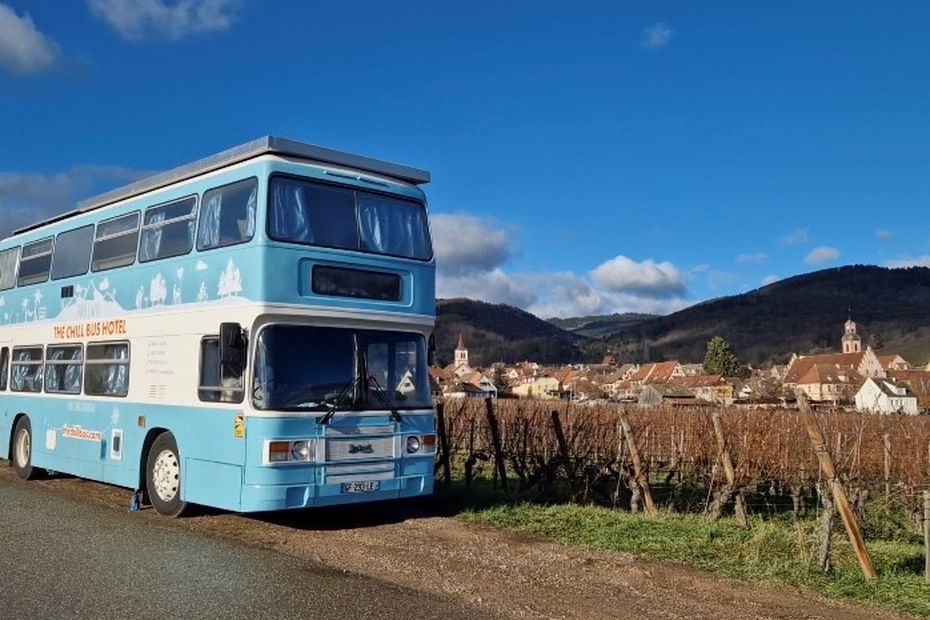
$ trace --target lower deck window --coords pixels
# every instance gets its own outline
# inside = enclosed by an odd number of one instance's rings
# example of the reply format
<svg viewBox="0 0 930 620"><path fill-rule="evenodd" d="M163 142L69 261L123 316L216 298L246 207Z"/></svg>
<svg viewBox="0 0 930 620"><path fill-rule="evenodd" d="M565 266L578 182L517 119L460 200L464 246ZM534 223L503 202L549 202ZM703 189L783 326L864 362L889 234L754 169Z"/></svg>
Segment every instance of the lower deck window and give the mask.
<svg viewBox="0 0 930 620"><path fill-rule="evenodd" d="M237 376L229 371L221 362L218 337L204 338L201 343L201 355L200 378L198 393L200 400L208 402L217 402L238 403L242 402L244 391L241 375Z"/></svg>
<svg viewBox="0 0 930 620"><path fill-rule="evenodd" d="M63 346L48 346L45 375L45 392L54 393L79 394L81 390L83 354L81 345L67 345Z"/></svg>
<svg viewBox="0 0 930 620"><path fill-rule="evenodd" d="M124 342L96 343L87 345L87 349L85 373L85 393L89 395L119 397L125 397L128 393L130 358L129 344Z"/></svg>
<svg viewBox="0 0 930 620"><path fill-rule="evenodd" d="M41 392L43 382L43 350L41 346L36 347L14 348L13 353L11 384L11 390L18 392Z"/></svg>
<svg viewBox="0 0 930 620"><path fill-rule="evenodd" d="M9 363L9 350L7 347L3 347L0 351L0 391L6 391L8 385Z"/></svg>

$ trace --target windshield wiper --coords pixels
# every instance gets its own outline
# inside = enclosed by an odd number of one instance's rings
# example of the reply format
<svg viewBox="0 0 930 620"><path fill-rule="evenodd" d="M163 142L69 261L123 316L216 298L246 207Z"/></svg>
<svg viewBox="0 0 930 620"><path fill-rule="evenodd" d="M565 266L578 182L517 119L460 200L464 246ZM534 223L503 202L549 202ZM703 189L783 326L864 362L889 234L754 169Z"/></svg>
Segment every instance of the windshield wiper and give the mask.
<svg viewBox="0 0 930 620"><path fill-rule="evenodd" d="M354 395L355 390L360 381L360 377L355 377L347 383L333 400L328 411L325 415L317 420L317 424L325 425L329 423L350 395Z"/></svg>
<svg viewBox="0 0 930 620"><path fill-rule="evenodd" d="M380 404L390 411L391 415L391 419L397 422L402 422L402 418L399 412L390 399L385 396L384 391L377 380L372 374L367 377L366 387L368 390L369 395L374 394L376 400L380 401ZM375 390L371 390L373 386Z"/></svg>

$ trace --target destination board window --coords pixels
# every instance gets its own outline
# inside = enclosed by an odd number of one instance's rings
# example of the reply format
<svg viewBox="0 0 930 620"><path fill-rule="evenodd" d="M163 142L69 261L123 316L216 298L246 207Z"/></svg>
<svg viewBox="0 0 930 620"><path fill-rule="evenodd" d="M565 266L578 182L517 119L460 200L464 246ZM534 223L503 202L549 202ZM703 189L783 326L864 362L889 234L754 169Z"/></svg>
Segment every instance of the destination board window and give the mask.
<svg viewBox="0 0 930 620"><path fill-rule="evenodd" d="M16 286L16 269L19 256L19 247L15 247L0 252L0 291L12 289Z"/></svg>
<svg viewBox="0 0 930 620"><path fill-rule="evenodd" d="M269 184L268 226L269 236L277 240L303 244L354 250L421 260L428 260L432 255L426 211L424 206L417 201L296 178L274 175Z"/></svg>
<svg viewBox="0 0 930 620"><path fill-rule="evenodd" d="M54 246L53 239L50 237L24 245L19 263L18 286L23 286L45 282L48 280L51 267Z"/></svg>
<svg viewBox="0 0 930 620"><path fill-rule="evenodd" d="M59 234L56 238L51 276L53 280L83 275L88 272L91 256L94 234L94 226L90 225Z"/></svg>
<svg viewBox="0 0 930 620"><path fill-rule="evenodd" d="M97 227L92 260L92 270L96 272L131 265L135 260L139 229L139 212L134 212L129 214L101 222Z"/></svg>
<svg viewBox="0 0 930 620"><path fill-rule="evenodd" d="M45 392L54 393L79 394L81 389L83 362L83 353L81 345L63 345L59 346L49 346L46 351Z"/></svg>
<svg viewBox="0 0 930 620"><path fill-rule="evenodd" d="M312 292L322 295L340 296L388 301L401 301L401 277L395 274L365 270L319 265L314 265L312 272Z"/></svg>
<svg viewBox="0 0 930 620"><path fill-rule="evenodd" d="M14 348L12 355L10 389L15 392L41 392L43 381L43 350L41 346L32 347Z"/></svg>
<svg viewBox="0 0 930 620"><path fill-rule="evenodd" d="M196 197L191 197L186 199L160 206L150 208L145 211L139 254L140 263L177 256L184 255L190 252L193 246L196 226Z"/></svg>
<svg viewBox="0 0 930 620"><path fill-rule="evenodd" d="M200 368L199 397L201 401L214 402L241 403L244 395L243 382L242 376L235 376L226 369L221 362L218 338L204 338L201 345L201 364Z"/></svg>
<svg viewBox="0 0 930 620"><path fill-rule="evenodd" d="M118 397L125 397L128 393L130 362L130 351L129 344L124 342L108 342L87 344L85 368L85 380L84 392L88 395Z"/></svg>
<svg viewBox="0 0 930 620"><path fill-rule="evenodd" d="M9 366L9 347L3 347L0 351L0 391L6 391L8 386Z"/></svg>
<svg viewBox="0 0 930 620"><path fill-rule="evenodd" d="M257 179L253 178L214 189L205 193L202 200L197 242L197 250L205 250L233 245L249 241L254 236L258 186Z"/></svg>

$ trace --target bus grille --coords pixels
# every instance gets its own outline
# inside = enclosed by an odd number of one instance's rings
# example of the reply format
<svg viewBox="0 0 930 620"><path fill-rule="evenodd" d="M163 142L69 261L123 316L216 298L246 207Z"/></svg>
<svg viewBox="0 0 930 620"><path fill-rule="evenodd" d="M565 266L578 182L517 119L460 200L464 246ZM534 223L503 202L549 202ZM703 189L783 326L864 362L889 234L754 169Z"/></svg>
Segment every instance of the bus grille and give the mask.
<svg viewBox="0 0 930 620"><path fill-rule="evenodd" d="M325 473L325 484L359 481L389 480L395 478L395 464L392 462L382 462L384 463L351 464L327 465Z"/></svg>
<svg viewBox="0 0 930 620"><path fill-rule="evenodd" d="M395 442L393 437L339 437L339 438L326 438L326 462L358 461L395 458L394 449Z"/></svg>

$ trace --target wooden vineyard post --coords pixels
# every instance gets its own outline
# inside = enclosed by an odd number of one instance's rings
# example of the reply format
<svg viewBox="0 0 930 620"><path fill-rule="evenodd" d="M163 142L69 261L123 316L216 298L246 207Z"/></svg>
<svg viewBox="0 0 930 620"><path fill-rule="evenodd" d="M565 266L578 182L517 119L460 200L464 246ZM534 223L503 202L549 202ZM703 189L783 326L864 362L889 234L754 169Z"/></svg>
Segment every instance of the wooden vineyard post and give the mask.
<svg viewBox="0 0 930 620"><path fill-rule="evenodd" d="M506 491L508 488L504 458L501 444L499 427L493 406L493 402L491 397L487 397L485 401L487 417L489 423L494 453L495 464L497 472L502 488Z"/></svg>
<svg viewBox="0 0 930 620"><path fill-rule="evenodd" d="M558 411L552 409L551 417L553 428L556 438L561 459L568 478L570 483L574 483L575 478L573 465L570 456L567 443L561 423Z"/></svg>
<svg viewBox="0 0 930 620"><path fill-rule="evenodd" d="M891 442L889 433L885 432L883 436L884 460L883 467L884 487L886 503L889 499L891 493L890 488L891 460Z"/></svg>
<svg viewBox="0 0 930 620"><path fill-rule="evenodd" d="M925 551L925 582L930 585L930 491L923 491L923 528Z"/></svg>
<svg viewBox="0 0 930 620"><path fill-rule="evenodd" d="M465 486L470 487L473 479L474 467L477 462L477 458L475 450L475 442L476 426L475 419L471 418L470 422L469 441L468 456L464 464L465 474Z"/></svg>
<svg viewBox="0 0 930 620"><path fill-rule="evenodd" d="M844 487L837 477L833 461L825 442L823 434L809 404L806 394L799 391L797 395L798 404L802 415L802 419L814 451L818 459L821 470L827 480L830 487L835 505L840 514L849 539L852 545L862 572L867 581L872 582L877 581L878 577L865 544L857 519L849 504Z"/></svg>
<svg viewBox="0 0 930 620"><path fill-rule="evenodd" d="M736 489L736 483L735 472L725 438L720 411L715 409L712 414L712 418L718 449L718 457L722 463L728 487L735 493L734 512L738 523L743 527L748 527L748 524L743 493Z"/></svg>
<svg viewBox="0 0 930 620"><path fill-rule="evenodd" d="M619 412L619 418L630 454L636 480L642 490L646 513L654 516L657 512L651 494L650 486L642 470L642 464L629 421L625 412L621 409Z"/></svg>
<svg viewBox="0 0 930 620"><path fill-rule="evenodd" d="M451 486L451 469L449 449L449 443L444 412L444 403L438 403L436 407L437 424L437 428L441 453L440 462L442 466L445 483L446 487Z"/></svg>

